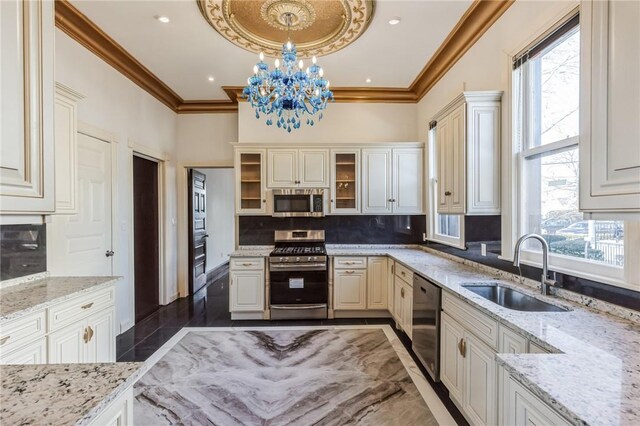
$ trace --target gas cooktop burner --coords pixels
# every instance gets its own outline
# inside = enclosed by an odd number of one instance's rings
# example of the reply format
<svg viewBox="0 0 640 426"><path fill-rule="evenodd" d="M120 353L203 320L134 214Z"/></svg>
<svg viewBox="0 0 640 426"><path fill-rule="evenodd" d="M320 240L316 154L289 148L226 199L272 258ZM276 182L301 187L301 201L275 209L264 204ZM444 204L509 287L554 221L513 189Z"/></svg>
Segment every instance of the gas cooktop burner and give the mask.
<svg viewBox="0 0 640 426"><path fill-rule="evenodd" d="M276 247L271 254L280 256L285 255L310 255L308 254L317 255L322 255L326 254L326 249L322 246L284 246L280 247Z"/></svg>

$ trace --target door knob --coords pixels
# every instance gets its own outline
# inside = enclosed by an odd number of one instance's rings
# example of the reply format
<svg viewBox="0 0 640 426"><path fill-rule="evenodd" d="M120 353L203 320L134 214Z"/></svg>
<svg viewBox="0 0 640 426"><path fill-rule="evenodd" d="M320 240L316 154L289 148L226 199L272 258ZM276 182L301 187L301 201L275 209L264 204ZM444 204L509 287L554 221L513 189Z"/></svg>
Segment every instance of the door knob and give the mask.
<svg viewBox="0 0 640 426"><path fill-rule="evenodd" d="M204 237L204 238L208 238L209 236L209 234L205 234Z"/></svg>
<svg viewBox="0 0 640 426"><path fill-rule="evenodd" d="M449 191L447 191L443 194L446 196L449 196L453 194Z"/></svg>
<svg viewBox="0 0 640 426"><path fill-rule="evenodd" d="M107 250L105 254L106 257L110 257L114 256L115 252L112 250Z"/></svg>

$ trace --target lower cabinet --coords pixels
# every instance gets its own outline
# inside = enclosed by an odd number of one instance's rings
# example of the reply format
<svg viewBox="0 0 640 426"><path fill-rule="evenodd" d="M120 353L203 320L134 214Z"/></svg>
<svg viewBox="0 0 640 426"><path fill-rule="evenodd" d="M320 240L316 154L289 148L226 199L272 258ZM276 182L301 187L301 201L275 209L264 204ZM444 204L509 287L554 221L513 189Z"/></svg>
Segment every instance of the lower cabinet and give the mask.
<svg viewBox="0 0 640 426"><path fill-rule="evenodd" d="M413 286L396 275L394 279L394 293L393 314L397 324L407 335L411 340L412 336L413 306Z"/></svg>
<svg viewBox="0 0 640 426"><path fill-rule="evenodd" d="M108 308L82 321L76 322L57 331L51 333L48 337L48 345L49 363L84 363L111 362L115 361L115 320L113 308Z"/></svg>
<svg viewBox="0 0 640 426"><path fill-rule="evenodd" d="M464 380L464 363L460 353L464 336L463 328L448 315L443 312L441 316L441 355L440 378L449 391L451 398L459 401L463 400Z"/></svg>
<svg viewBox="0 0 640 426"><path fill-rule="evenodd" d="M335 298L334 309L339 310L362 310L367 309L367 269L336 269L334 275L334 286Z"/></svg>
<svg viewBox="0 0 640 426"><path fill-rule="evenodd" d="M510 426L522 426L553 425L562 426L571 424L509 374L504 374L503 380L500 384L503 388L502 390L503 398L501 402L501 425Z"/></svg>
<svg viewBox="0 0 640 426"><path fill-rule="evenodd" d="M388 280L387 275L388 265L388 261L386 257L369 257L367 260L367 275L368 279L367 292L367 309L377 309L388 310Z"/></svg>
<svg viewBox="0 0 640 426"><path fill-rule="evenodd" d="M258 270L232 270L230 276L230 312L264 311L264 296L265 284L264 269Z"/></svg>
<svg viewBox="0 0 640 426"><path fill-rule="evenodd" d="M132 387L130 387L122 394L108 405L90 424L92 426L126 426L133 425L133 406L134 400Z"/></svg>
<svg viewBox="0 0 640 426"><path fill-rule="evenodd" d="M46 337L43 337L29 344L6 354L2 354L0 357L0 364L41 364L46 363L47 355L47 341Z"/></svg>

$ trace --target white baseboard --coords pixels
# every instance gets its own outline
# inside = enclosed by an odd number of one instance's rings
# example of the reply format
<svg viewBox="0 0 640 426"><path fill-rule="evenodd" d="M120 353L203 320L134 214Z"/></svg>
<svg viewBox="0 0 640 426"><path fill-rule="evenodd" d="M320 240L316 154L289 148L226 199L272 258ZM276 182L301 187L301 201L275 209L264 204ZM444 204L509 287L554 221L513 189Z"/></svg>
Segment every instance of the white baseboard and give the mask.
<svg viewBox="0 0 640 426"><path fill-rule="evenodd" d="M334 318L391 318L391 315L388 310L334 310Z"/></svg>

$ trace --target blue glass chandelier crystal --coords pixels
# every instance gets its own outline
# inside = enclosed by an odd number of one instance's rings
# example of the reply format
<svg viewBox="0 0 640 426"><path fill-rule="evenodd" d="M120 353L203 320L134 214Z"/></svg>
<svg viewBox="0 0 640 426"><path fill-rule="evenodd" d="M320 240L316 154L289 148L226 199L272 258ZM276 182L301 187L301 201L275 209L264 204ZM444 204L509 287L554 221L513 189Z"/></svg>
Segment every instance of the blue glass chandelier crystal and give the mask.
<svg viewBox="0 0 640 426"><path fill-rule="evenodd" d="M268 66L264 61L264 53L259 54L260 61L253 68L254 75L248 78L248 84L243 90L243 97L247 98L254 110L257 120L261 114L267 116L266 124L270 126L274 124L288 132L300 128L302 122L306 117L306 124L312 126L316 123L314 116L318 113L317 121L321 120L328 101L333 101L333 93L329 90L330 82L324 78L324 71L317 63L316 57L312 57L312 65L305 70L303 60L297 61L297 53L296 46L290 40L282 46L282 67L279 59L275 59L275 68L270 71Z"/></svg>

